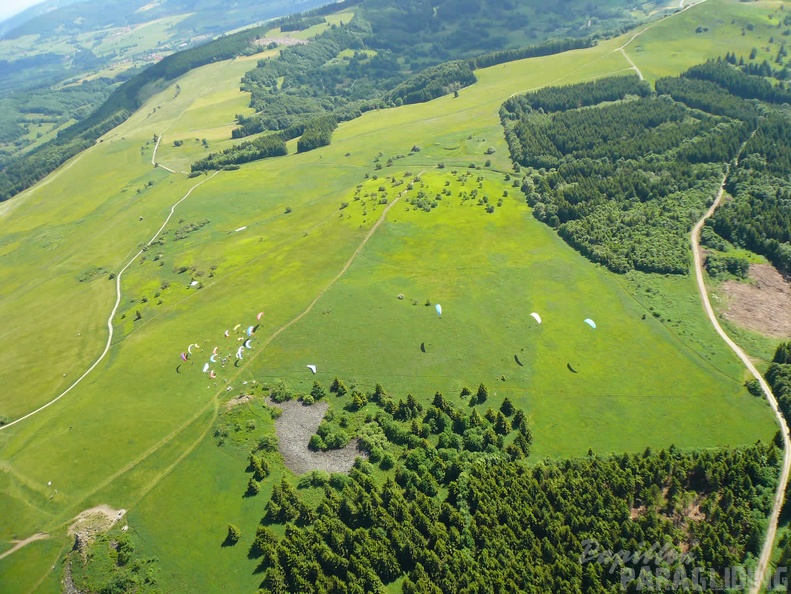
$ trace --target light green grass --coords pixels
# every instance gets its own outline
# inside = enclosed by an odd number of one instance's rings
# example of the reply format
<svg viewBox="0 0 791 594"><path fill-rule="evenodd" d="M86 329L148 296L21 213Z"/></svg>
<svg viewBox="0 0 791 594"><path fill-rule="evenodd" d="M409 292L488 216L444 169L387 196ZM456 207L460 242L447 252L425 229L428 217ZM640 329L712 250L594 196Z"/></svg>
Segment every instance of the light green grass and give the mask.
<svg viewBox="0 0 791 594"><path fill-rule="evenodd" d="M786 13L778 9L781 5L790 6L787 2L763 1L744 3L736 0L709 0L671 17L667 26L659 24L643 33L628 45L625 50L648 80L652 81L663 76L671 76L709 57L724 57L726 53L733 52L747 60L752 48L774 47L773 51L767 52L762 50L755 62L759 63L765 58L772 63L781 45L787 38L782 36L782 31L787 27L778 28L778 23ZM700 33L694 32L698 26L709 27L708 31ZM753 31L745 30L744 35L740 32L749 24L753 24ZM634 34L630 33L622 37L619 46ZM768 39L774 35L774 43L770 44Z"/></svg>
<svg viewBox="0 0 791 594"><path fill-rule="evenodd" d="M310 39L329 29L333 25L337 25L343 23L347 23L354 17L354 10L348 9L339 12L324 16L325 22L321 23L300 31L292 31L282 32L279 27L268 30L265 37L292 37L296 39Z"/></svg>
<svg viewBox="0 0 791 594"><path fill-rule="evenodd" d="M194 591L186 572L210 581L233 565L213 539L216 526L262 516L236 494L241 472L206 437L214 418L214 397L238 394L241 380L284 376L301 388L313 381L304 365L315 362L325 385L336 374L367 386L379 380L399 397L411 391L425 400L438 388L452 398L463 384L487 383L495 403L508 394L529 410L536 439L535 456L644 449L645 445L691 447L748 443L771 437L775 429L768 407L742 390L743 371L707 325L690 279L656 280L666 299L683 301L666 319L684 319L683 329L654 318L629 282L587 262L536 220L503 176L511 168L497 113L504 98L527 89L629 71L613 39L596 48L478 70L479 84L429 103L368 114L338 127L329 148L248 165L208 181L180 206L168 230L207 218L211 222L178 242L171 233L126 272L115 346L92 376L60 402L35 417L0 434L0 455L8 472L0 490L20 520L0 525L0 539L7 540L24 531L53 530L62 545L67 522L83 509L102 502L131 509L130 523L161 560L175 591ZM0 356L14 363L0 368L0 414L20 415L55 395L99 354L106 338L105 320L115 296L106 275L81 284L76 278L94 266L117 271L155 231L172 204L195 182L150 167L153 135L166 134L157 159L166 164L188 163L171 140L204 136L230 120L244 98L227 63L200 68L160 94L98 144L39 187L1 207ZM367 174L383 177L425 171L424 182L434 194L451 172L492 160L485 184L492 202L507 188L512 194L490 216L481 207L447 199L429 214L396 206L348 271L303 318L261 352L262 341L302 312L341 270L385 206L369 204L366 215L352 195ZM176 375L180 352L190 343L224 346L223 330L251 322L262 308L265 312L252 354L240 371L222 370L218 382L210 382L198 369L206 350ZM187 289L192 273L174 274L173 266L195 266L204 288ZM422 150L376 172L373 160L408 154L414 144ZM253 583L240 564L232 580L241 590ZM421 303L427 298L444 305L443 319ZM533 309L545 318L542 327L531 326ZM688 54L684 68L709 56ZM165 280L172 284L156 300L152 295ZM581 321L592 316L600 326L593 332ZM185 544L200 538L204 543L185 553ZM50 501L47 480L59 489ZM137 308L143 316L137 323L129 319Z"/></svg>
<svg viewBox="0 0 791 594"><path fill-rule="evenodd" d="M33 542L0 561L0 583L2 583L4 592L39 592L43 594L54 594L61 591L60 584L60 567L56 562L64 550L63 542L59 539L47 539Z"/></svg>
<svg viewBox="0 0 791 594"><path fill-rule="evenodd" d="M145 51L155 52L157 47L163 42L169 40L172 34L173 27L190 15L183 14L176 16L158 19L134 26L111 29L106 32L100 44L92 50L100 57L115 52L118 58L130 57Z"/></svg>

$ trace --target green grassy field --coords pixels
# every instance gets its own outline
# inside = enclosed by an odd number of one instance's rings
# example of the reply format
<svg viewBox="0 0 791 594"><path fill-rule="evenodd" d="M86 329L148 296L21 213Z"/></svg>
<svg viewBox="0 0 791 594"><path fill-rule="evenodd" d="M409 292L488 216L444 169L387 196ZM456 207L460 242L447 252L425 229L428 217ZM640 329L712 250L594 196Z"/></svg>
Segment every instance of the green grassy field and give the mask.
<svg viewBox="0 0 791 594"><path fill-rule="evenodd" d="M336 129L332 145L313 152L251 164L205 181L177 210L160 245L154 245L125 272L113 348L94 373L60 402L0 435L0 540L7 541L43 530L57 535L0 561L0 582L18 591L58 591L52 568L71 517L99 502L129 509L129 524L142 549L161 558L163 589L188 592L224 586L230 591L253 591L258 579L235 552L219 548L228 521L251 527L260 517L265 492L253 500L242 500L244 460L213 445L210 436L221 399L244 391L242 381L284 379L306 391L314 379L304 365L315 363L325 386L337 375L367 388L380 381L392 394L430 399L436 389L455 399L462 386L485 382L496 404L507 395L529 412L535 439L534 456L565 456L670 446L695 448L770 440L776 428L768 406L743 390L744 371L706 322L692 278L618 277L586 261L535 219L504 174L512 169L498 119L499 105L511 94L549 84L570 83L631 70L617 49L628 36L587 50L478 70L478 84L429 103L367 114ZM109 272L117 272L157 230L173 203L204 177L189 179L150 166L154 135L164 134L157 160L172 168L185 168L203 149L193 138L207 138L211 151L219 150L234 114L246 108L246 96L238 91L238 77L253 64L239 61L200 68L153 98L132 118L39 186L1 206L0 357L13 363L0 367L0 415L18 417L58 394L101 353L114 294ZM638 40L677 56L668 68L678 70L733 49L724 35L717 44L685 51L695 34L674 38L675 22L695 22L701 10L768 15L775 5L712 0L655 26ZM251 355L238 370L226 365L213 383L199 369L213 345L229 349L224 330L252 322L264 310ZM420 179L397 203L345 273L334 281L383 212L381 184L389 206L419 173ZM449 190L429 213L406 203L422 189L430 199L445 189ZM459 193L475 189L496 207L490 215L474 198L462 202ZM197 341L202 350L176 374L180 353ZM653 77L664 73L659 59L638 65ZM266 340L302 313L321 295L309 312L261 349ZM734 39L741 44L740 27L725 19ZM178 229L209 221L176 240ZM537 327L528 313L539 311L545 323ZM589 316L598 322L595 332L581 321Z"/></svg>

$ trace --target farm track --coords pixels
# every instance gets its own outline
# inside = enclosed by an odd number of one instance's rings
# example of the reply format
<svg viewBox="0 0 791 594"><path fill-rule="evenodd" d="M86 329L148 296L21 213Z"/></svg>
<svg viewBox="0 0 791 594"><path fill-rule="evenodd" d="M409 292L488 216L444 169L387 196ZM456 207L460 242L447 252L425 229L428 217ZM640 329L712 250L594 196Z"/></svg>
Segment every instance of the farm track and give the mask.
<svg viewBox="0 0 791 594"><path fill-rule="evenodd" d="M750 594L758 594L762 589L774 546L779 517L784 501L785 493L791 471L791 441L789 437L789 429L771 389L745 352L725 333L718 321L709 299L704 280L699 242L701 230L706 220L711 217L721 202L728 173L726 172L714 203L693 228L690 238L693 253L697 285L704 308L714 328L731 350L735 353L758 382L780 425L784 445L783 464L760 556L757 564L753 582L750 588Z"/></svg>
<svg viewBox="0 0 791 594"><path fill-rule="evenodd" d="M152 237L125 265L116 276L116 300L107 321L108 337L103 351L90 367L66 389L57 396L38 408L9 423L0 427L1 432L41 412L64 397L74 388L82 382L99 364L105 357L110 349L114 333L113 320L118 309L122 297L121 284L122 275L136 260L157 238L168 224L179 205L190 196L193 191L217 175L218 171L191 187L184 196L172 205L169 213L161 226Z"/></svg>
<svg viewBox="0 0 791 594"><path fill-rule="evenodd" d="M140 464L173 440L191 426L213 406L212 417L197 439L192 441L178 456L175 460L152 480L148 482L136 496L133 502L138 502L146 495L204 440L216 419L218 411L218 399L226 390L222 387L211 399L184 423L133 460L123 466L102 482L80 501L91 497ZM238 371L232 379L236 379L259 354L278 336L309 313L321 298L348 270L354 261L385 219L389 211L407 191L405 190L396 197L385 209L341 269L299 315L273 332L265 341L262 346ZM112 339L112 326L111 322L120 301L120 275L143 253L142 248L127 264L118 275L116 284L118 291L116 305L108 320L110 334L104 351L100 357L79 379L60 395L43 406L13 422L15 423L30 417L60 399L94 369L107 353ZM175 212L175 208L190 195L192 191L219 173L215 174L195 185L178 201L171 207L171 211L162 226L146 245L150 245L159 235ZM25 545L20 545L6 552L9 555ZM31 536L30 543L34 540Z"/></svg>

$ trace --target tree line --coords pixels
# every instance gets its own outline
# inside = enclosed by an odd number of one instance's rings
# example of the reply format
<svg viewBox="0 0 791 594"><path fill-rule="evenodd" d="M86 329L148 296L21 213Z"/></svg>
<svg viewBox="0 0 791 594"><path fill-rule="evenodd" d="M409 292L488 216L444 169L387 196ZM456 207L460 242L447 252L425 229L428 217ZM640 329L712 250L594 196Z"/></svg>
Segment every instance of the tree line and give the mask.
<svg viewBox="0 0 791 594"><path fill-rule="evenodd" d="M564 87L551 87L506 100L500 114L513 161L528 168L522 187L535 216L558 230L561 237L587 257L617 272L632 270L686 274L691 260L685 237L697 217L710 202L726 164L732 162L725 187L733 197L716 211L710 228L727 241L764 255L781 269L791 272L791 123L779 103L787 103L791 96L784 86L750 74L720 58L694 67L680 76L658 79L655 93L634 77L623 77ZM713 257L710 262L713 273L745 274L743 260Z"/></svg>
<svg viewBox="0 0 791 594"><path fill-rule="evenodd" d="M720 181L724 164L735 157L750 131L746 123L732 118L696 111L670 97L653 95L649 86L635 76L613 77L566 87L550 87L507 100L500 113L512 159L521 167L526 167L522 188L535 217L553 227L566 242L590 259L620 273L634 269L650 272L687 274L691 262L686 234L708 204Z"/></svg>
<svg viewBox="0 0 791 594"><path fill-rule="evenodd" d="M791 176L791 123L785 113L773 113L766 116L760 123L754 135L747 141L744 151L745 156L731 172L725 187L734 198L718 208L713 220L713 228L720 235L735 244L765 256L777 267L791 273Z"/></svg>
<svg viewBox="0 0 791 594"><path fill-rule="evenodd" d="M781 455L776 442L740 448L681 451L676 449L598 456L590 451L585 458L540 461L525 465L533 441L526 414L507 398L494 399L484 384L449 398L437 392L429 404L411 395L398 399L378 384L367 393L336 378L327 392L315 381L311 397L333 399L333 406L348 410L345 426L354 427L368 458L358 458L349 475L313 471L294 481L285 478L275 481L246 556L257 560L261 592L384 592L400 579L399 591L406 594L450 592L610 592L635 591L650 576L660 575L658 587L682 579L690 591L697 571L720 571L711 588L722 585L722 569L740 565L759 552L778 477ZM252 482L268 479L269 468L254 453L247 467ZM228 536L235 544L249 527L228 525ZM784 359L791 369L791 345L786 345ZM279 398L292 396L275 386Z"/></svg>

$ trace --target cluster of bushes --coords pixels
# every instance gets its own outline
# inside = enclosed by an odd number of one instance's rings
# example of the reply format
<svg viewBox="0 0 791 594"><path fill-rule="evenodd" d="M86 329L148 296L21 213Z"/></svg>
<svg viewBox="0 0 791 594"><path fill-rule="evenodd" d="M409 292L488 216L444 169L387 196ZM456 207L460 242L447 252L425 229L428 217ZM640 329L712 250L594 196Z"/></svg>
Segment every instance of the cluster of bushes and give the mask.
<svg viewBox="0 0 791 594"><path fill-rule="evenodd" d="M724 274L730 274L743 279L748 277L750 265L748 259L736 256L709 254L706 258L705 266L709 275L715 278Z"/></svg>
<svg viewBox="0 0 791 594"><path fill-rule="evenodd" d="M337 128L337 123L333 117L323 117L311 121L306 125L297 145L297 149L299 153L306 152L322 146L326 146L330 144L333 131Z"/></svg>
<svg viewBox="0 0 791 594"><path fill-rule="evenodd" d="M288 153L286 145L281 135L275 134L265 136L230 147L218 153L212 153L191 165L191 171L195 172L226 167L261 159L287 155Z"/></svg>
<svg viewBox="0 0 791 594"><path fill-rule="evenodd" d="M397 105L426 102L472 84L477 80L469 64L464 61L453 61L429 68L411 77L396 87L385 96L386 100Z"/></svg>

